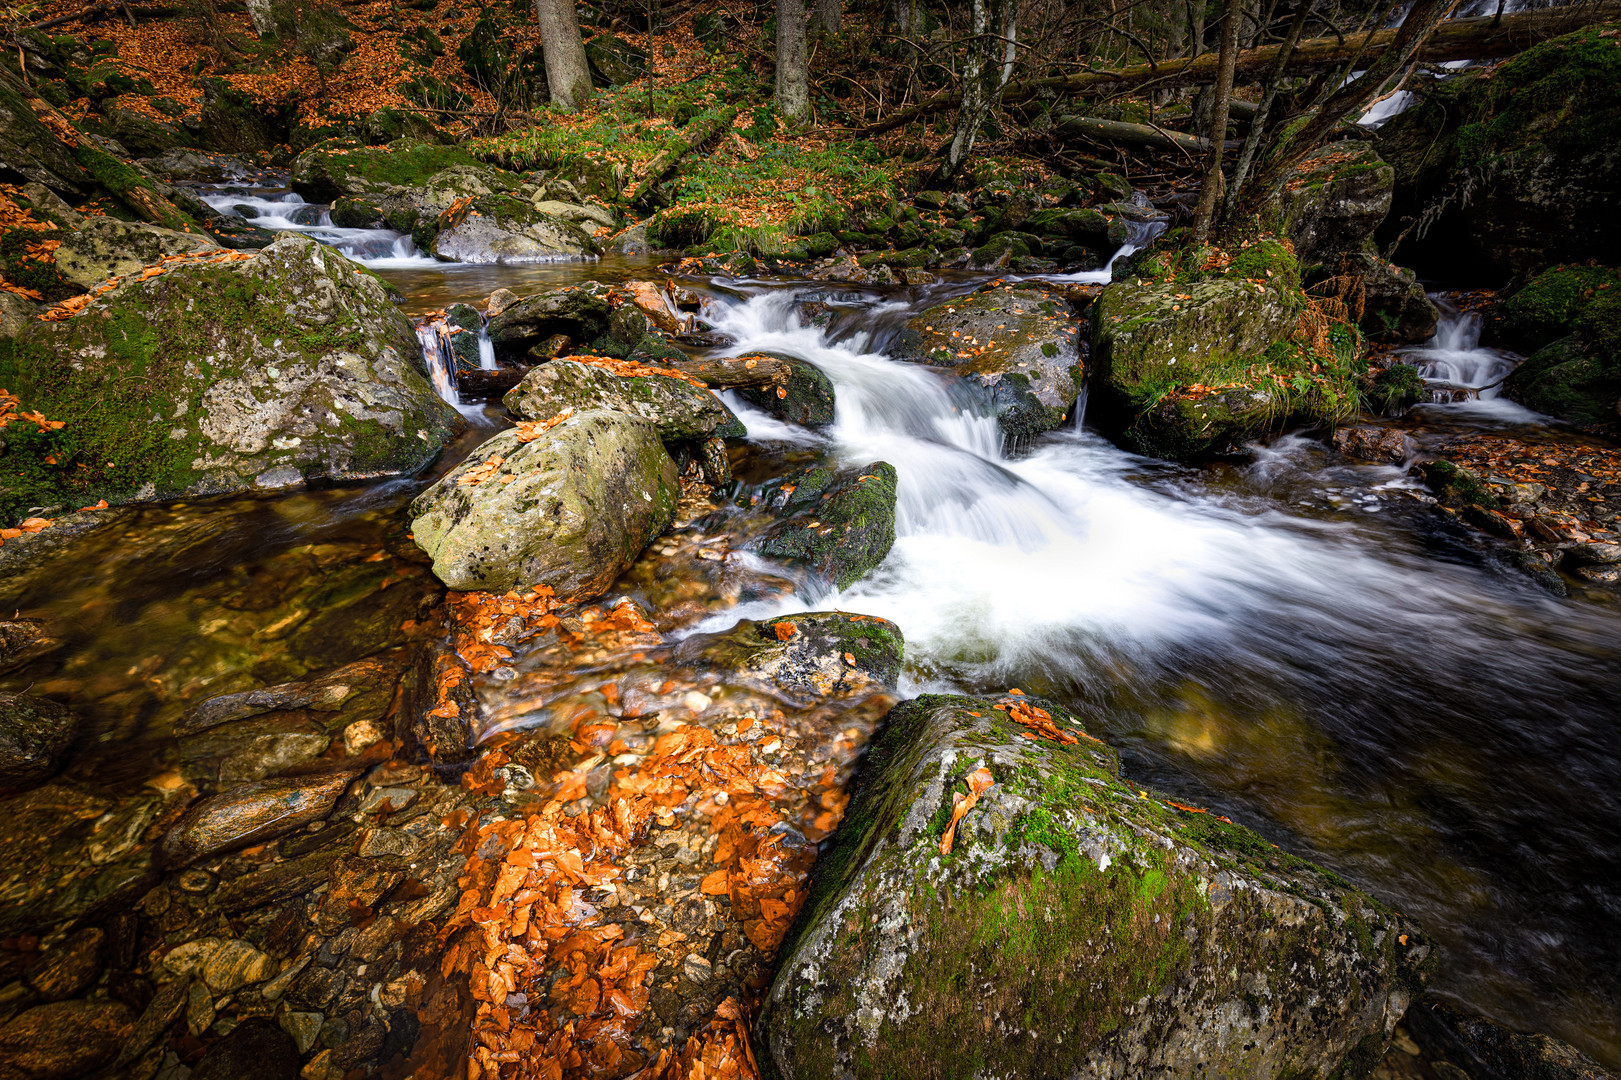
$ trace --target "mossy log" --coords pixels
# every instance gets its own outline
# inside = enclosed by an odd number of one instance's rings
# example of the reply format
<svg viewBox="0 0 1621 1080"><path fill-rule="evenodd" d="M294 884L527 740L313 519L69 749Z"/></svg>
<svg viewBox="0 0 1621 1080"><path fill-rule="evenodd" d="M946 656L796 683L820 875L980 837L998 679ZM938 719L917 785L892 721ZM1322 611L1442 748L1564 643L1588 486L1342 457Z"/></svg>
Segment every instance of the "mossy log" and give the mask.
<svg viewBox="0 0 1621 1080"><path fill-rule="evenodd" d="M1445 20L1413 56L1414 61L1433 63L1512 56L1533 46L1585 26L1621 17L1621 2L1608 0L1593 5L1518 12L1497 18L1487 17ZM1002 94L1003 105L1056 94L1114 95L1142 88L1167 89L1213 84L1220 54L1208 52L1195 57L1138 65L1114 71L1089 72L1010 83ZM1284 66L1282 76L1297 77L1332 71L1353 58L1361 68L1372 63L1391 46L1400 30L1393 28L1362 35L1320 37L1300 42ZM960 95L949 90L861 130L860 135L868 137L898 128L929 115L956 108ZM1275 61L1279 45L1239 51L1235 65L1235 85L1246 85L1264 79Z"/></svg>
<svg viewBox="0 0 1621 1080"><path fill-rule="evenodd" d="M1151 125L1081 116L1063 116L1055 120L1052 133L1064 138L1085 138L1097 142L1161 150L1178 150L1201 154L1208 150L1209 139ZM1235 149L1242 144L1239 140L1229 140L1223 144L1225 149Z"/></svg>
<svg viewBox="0 0 1621 1080"><path fill-rule="evenodd" d="M719 133L730 128L740 110L735 106L726 106L718 111L699 116L679 131L665 147L650 160L641 179L636 182L626 195L627 201L633 204L645 198L654 184L675 167L682 157L701 146Z"/></svg>

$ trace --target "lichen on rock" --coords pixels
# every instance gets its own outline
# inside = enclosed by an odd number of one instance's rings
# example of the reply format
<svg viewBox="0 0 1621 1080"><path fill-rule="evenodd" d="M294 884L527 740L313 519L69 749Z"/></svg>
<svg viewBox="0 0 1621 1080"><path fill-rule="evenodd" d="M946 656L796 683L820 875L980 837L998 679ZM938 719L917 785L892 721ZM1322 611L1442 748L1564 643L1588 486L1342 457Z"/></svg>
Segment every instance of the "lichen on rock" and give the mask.
<svg viewBox="0 0 1621 1080"><path fill-rule="evenodd" d="M1346 1065L1374 1060L1423 979L1433 949L1413 926L1334 875L1281 852L1248 830L1143 791L1120 776L1116 755L1057 705L1013 694L994 700L930 695L896 706L870 750L844 822L814 872L811 895L789 941L756 1034L783 1080L843 1075L984 1077L1189 1075L1328 1078ZM944 843L955 803L968 797L970 777L981 793Z"/></svg>

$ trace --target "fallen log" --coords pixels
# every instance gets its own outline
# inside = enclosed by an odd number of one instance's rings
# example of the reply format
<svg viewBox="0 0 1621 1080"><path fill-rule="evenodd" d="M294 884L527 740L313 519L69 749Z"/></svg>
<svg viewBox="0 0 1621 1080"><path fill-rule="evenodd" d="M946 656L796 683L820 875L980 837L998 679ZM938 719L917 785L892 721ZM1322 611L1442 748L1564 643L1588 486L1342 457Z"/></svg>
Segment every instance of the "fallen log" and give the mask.
<svg viewBox="0 0 1621 1080"><path fill-rule="evenodd" d="M480 369L473 371L464 370L457 374L457 390L462 397L489 400L500 398L515 387L528 372L529 367L509 367L511 368Z"/></svg>
<svg viewBox="0 0 1621 1080"><path fill-rule="evenodd" d="M793 371L787 360L760 354L729 358L716 358L672 363L668 366L702 382L712 389L726 389L742 387L761 387L786 384Z"/></svg>
<svg viewBox="0 0 1621 1080"><path fill-rule="evenodd" d="M1414 61L1432 63L1505 57L1587 25L1621 18L1621 0L1606 0L1591 5L1522 11L1496 18L1488 16L1444 21L1412 57ZM1048 95L1084 94L1107 95L1145 88L1168 89L1211 84L1215 79L1220 54L1211 51L1196 57L1139 65L1114 71L1090 72L1010 83L1002 93L1002 104L1012 104ZM1299 42L1281 74L1290 77L1328 73L1353 58L1361 68L1375 61L1394 42L1398 28L1367 33L1317 38ZM960 94L945 90L919 104L860 130L859 135L871 136L898 128L926 116L956 108ZM1270 45L1237 53L1234 85L1247 85L1267 76L1281 46Z"/></svg>
<svg viewBox="0 0 1621 1080"><path fill-rule="evenodd" d="M1051 131L1062 138L1082 138L1113 145L1122 145L1155 150L1173 150L1201 156L1209 147L1209 139L1151 125L1081 116L1063 116L1056 118ZM1241 140L1226 140L1223 149L1235 149L1242 145Z"/></svg>
<svg viewBox="0 0 1621 1080"><path fill-rule="evenodd" d="M642 178L633 185L625 197L634 205L646 196L654 184L675 167L681 157L703 145L717 134L730 128L739 111L737 106L727 106L715 112L700 116L692 120L673 137L668 145L649 161Z"/></svg>

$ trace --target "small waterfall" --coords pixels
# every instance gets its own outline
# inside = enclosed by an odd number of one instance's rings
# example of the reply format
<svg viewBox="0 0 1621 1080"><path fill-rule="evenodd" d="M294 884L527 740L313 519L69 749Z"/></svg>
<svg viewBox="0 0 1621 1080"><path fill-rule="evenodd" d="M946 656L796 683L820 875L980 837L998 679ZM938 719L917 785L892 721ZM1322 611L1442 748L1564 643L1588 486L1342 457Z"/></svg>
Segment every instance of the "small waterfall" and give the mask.
<svg viewBox="0 0 1621 1080"><path fill-rule="evenodd" d="M1462 408L1485 417L1519 423L1539 421L1541 416L1502 397L1502 384L1521 359L1513 354L1479 345L1483 319L1477 312L1459 312L1442 297L1432 296L1442 310L1436 333L1425 345L1401 351L1399 355L1415 367L1431 393L1433 404Z"/></svg>
<svg viewBox="0 0 1621 1080"><path fill-rule="evenodd" d="M348 258L375 268L397 268L438 265L438 260L417 251L409 235L389 229L346 228L333 225L328 207L308 203L295 192L270 195L225 191L202 194L203 201L221 213L240 218L255 226L269 230L301 232L320 242L336 248Z"/></svg>
<svg viewBox="0 0 1621 1080"><path fill-rule="evenodd" d="M493 344L488 331L488 321L486 317L478 332L478 345L479 365L482 370L494 370L497 366Z"/></svg>
<svg viewBox="0 0 1621 1080"><path fill-rule="evenodd" d="M416 332L433 385L438 394L472 422L479 423L483 417L482 406L463 402L457 390L455 357L450 344L450 326L441 316L428 320L416 326Z"/></svg>
<svg viewBox="0 0 1621 1080"><path fill-rule="evenodd" d="M1114 266L1120 259L1128 257L1149 244L1166 230L1169 224L1168 220L1162 219L1146 222L1128 222L1128 234L1126 242L1113 254L1104 267L1098 270L1059 275L1031 275L1045 281L1088 284L1106 284L1112 280Z"/></svg>

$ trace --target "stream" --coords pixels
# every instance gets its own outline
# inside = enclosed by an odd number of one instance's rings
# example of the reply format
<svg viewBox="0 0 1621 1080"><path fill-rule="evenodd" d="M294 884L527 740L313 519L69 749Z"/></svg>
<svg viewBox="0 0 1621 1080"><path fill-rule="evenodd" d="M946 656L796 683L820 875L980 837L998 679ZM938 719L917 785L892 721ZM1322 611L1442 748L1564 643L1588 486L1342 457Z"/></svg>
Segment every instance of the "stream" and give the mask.
<svg viewBox="0 0 1621 1080"><path fill-rule="evenodd" d="M789 426L727 395L752 436L733 464L747 482L782 473L785 462L824 457L852 467L887 460L900 474L896 544L878 571L844 592L749 591L667 634L723 630L740 619L835 608L893 619L907 638L903 691L999 692L1014 686L1064 702L1120 751L1127 775L1252 827L1290 851L1321 862L1418 920L1442 947L1437 992L1512 1028L1550 1032L1614 1067L1621 1057L1621 845L1614 823L1621 815L1621 608L1592 594L1557 600L1439 519L1403 466L1351 464L1321 442L1293 433L1256 448L1249 463L1186 467L1133 456L1080 424L1009 451L996 425L949 372L888 360L885 351L909 314L975 283L883 288L786 281L682 280L705 296L705 318L734 342L721 353L783 352L815 363L836 385L836 423L820 433ZM166 728L195 699L350 659L287 661L257 653L231 625L197 622L214 597L270 579L290 591L364 560L404 529L403 507L433 476L412 481L136 508L117 549L88 543L69 555L86 571L74 581L0 585L0 603L77 628L62 675L34 692L71 696L99 734L93 757L109 783L141 784L158 772ZM520 294L556 284L655 277L645 258L501 267L435 264L397 234L337 229L295 196L210 196L263 226L304 230L370 265L401 290L415 315L507 287ZM1436 341L1409 352L1439 399L1419 410L1435 430L1509 429L1536 439L1539 417L1495 395L1513 359L1478 346L1478 318L1449 312ZM435 471L464 456L499 426L498 408L463 408L477 421ZM834 319L822 328L801 324L797 299L837 291ZM504 682L478 683L487 715L512 714ZM610 597L654 595L634 569Z"/></svg>

